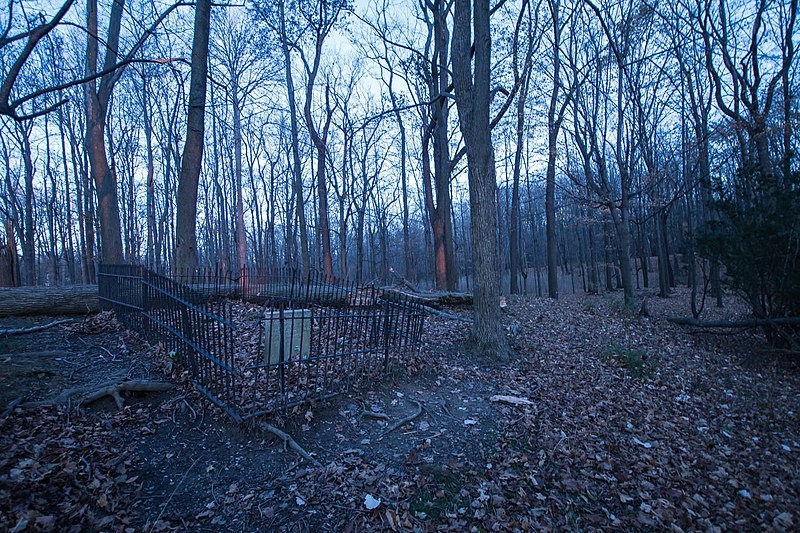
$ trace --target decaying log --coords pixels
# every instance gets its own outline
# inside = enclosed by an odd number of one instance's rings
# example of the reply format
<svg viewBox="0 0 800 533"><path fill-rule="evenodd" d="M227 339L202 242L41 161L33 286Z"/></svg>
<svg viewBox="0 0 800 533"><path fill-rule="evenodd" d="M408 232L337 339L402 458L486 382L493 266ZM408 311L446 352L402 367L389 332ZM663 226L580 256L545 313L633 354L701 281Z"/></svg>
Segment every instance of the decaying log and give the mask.
<svg viewBox="0 0 800 533"><path fill-rule="evenodd" d="M64 287L32 287L0 288L0 317L19 315L81 315L99 311L99 302L97 285L77 285Z"/></svg>
<svg viewBox="0 0 800 533"><path fill-rule="evenodd" d="M406 292L395 289L388 289L384 291L384 298L391 301L393 295L395 298L404 297L410 297L416 300L422 306L423 310L430 314L431 314L452 320L454 320L470 323L474 322L470 319L449 313L426 304L430 303L428 299L426 299L427 293L419 296L415 293ZM471 295L468 295L471 299Z"/></svg>
<svg viewBox="0 0 800 533"><path fill-rule="evenodd" d="M473 295L469 293L449 292L417 292L401 290L396 288L387 290L386 292L406 296L414 299L429 307L437 308L443 306L467 306L472 305Z"/></svg>

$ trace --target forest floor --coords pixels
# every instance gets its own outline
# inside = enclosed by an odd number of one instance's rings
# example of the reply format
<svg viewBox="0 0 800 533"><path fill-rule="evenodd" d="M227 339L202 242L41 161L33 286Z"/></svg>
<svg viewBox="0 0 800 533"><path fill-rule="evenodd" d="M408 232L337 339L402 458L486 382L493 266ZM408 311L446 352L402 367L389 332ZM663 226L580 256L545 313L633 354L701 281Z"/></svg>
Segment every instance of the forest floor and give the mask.
<svg viewBox="0 0 800 533"><path fill-rule="evenodd" d="M214 531L513 530L797 530L800 522L800 359L770 350L757 330L722 334L673 325L666 318L689 315L688 293L679 289L668 299L649 296L649 318L622 307L620 295L566 296L562 300L511 298L504 316L517 357L505 365L468 356L463 346L469 325L439 317L426 319L423 348L407 369L372 386L270 421L290 434L324 466L314 468L270 433L232 422L185 383L168 392L129 395L122 410L109 398L83 406L17 407L0 415L0 530ZM33 333L0 338L0 410L19 397L26 402L51 398L70 388L124 377L166 380L163 358L105 315ZM744 318L746 310L732 300L724 309L707 308L705 319ZM0 328L20 327L47 319L2 319ZM413 421L387 433L394 423L414 413L419 405L424 409ZM386 414L389 422L363 415L364 410ZM15 353L54 352L47 356L15 357Z"/></svg>

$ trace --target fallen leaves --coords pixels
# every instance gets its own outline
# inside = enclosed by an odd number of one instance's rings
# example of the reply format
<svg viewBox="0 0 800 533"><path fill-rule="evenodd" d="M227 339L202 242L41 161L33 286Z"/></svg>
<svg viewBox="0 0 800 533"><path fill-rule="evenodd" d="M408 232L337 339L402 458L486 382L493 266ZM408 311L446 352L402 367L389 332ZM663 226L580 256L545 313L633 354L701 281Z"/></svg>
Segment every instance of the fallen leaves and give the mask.
<svg viewBox="0 0 800 533"><path fill-rule="evenodd" d="M0 456L0 502L0 530L18 528L64 530L71 526L109 530L146 525L156 531L186 524L218 530L247 528L360 530L527 531L550 530L796 530L800 505L797 463L800 435L800 379L796 366L770 361L752 364L739 346L758 347L758 336L730 337L691 334L663 319L683 314L686 301L680 291L672 299L651 298L649 318L629 314L610 297L566 297L561 300L509 298L506 314L519 359L506 366L494 365L459 353L469 325L440 317L427 319L423 353L409 364L418 371L410 380L400 376L390 387L352 395L351 407L336 399L330 407L301 405L287 419L324 465L314 468L276 446L264 445L254 460L265 463L268 474L255 478L252 466L230 459L242 451L197 436L217 466L206 460L191 474L191 496L156 519L162 501L154 502L148 523L125 513L140 483L132 466L124 463L133 456L116 439L120 434L158 440L165 429L158 420L133 416L130 424L115 416L103 415L112 428L88 418L72 418L73 430L65 429L62 411L42 410L44 431L14 415L5 428L13 432ZM167 457L173 481L186 470L178 461L181 447L174 443ZM254 334L236 341L255 353L261 348ZM711 309L716 318L736 317L736 304L721 310ZM168 495L175 485L148 487L148 493ZM601 353L613 338L617 353L610 359ZM638 356L646 356L647 372L635 372ZM384 433L400 421L398 432Z"/></svg>
<svg viewBox="0 0 800 533"><path fill-rule="evenodd" d="M20 411L9 417L0 442L0 529L21 531L32 526L41 531L99 530L114 525L121 530L131 523L130 499L139 489L137 478L127 476L133 460L129 446L125 444L124 433L145 420L145 413L132 411L90 418L72 414L67 425L68 408L48 408Z"/></svg>

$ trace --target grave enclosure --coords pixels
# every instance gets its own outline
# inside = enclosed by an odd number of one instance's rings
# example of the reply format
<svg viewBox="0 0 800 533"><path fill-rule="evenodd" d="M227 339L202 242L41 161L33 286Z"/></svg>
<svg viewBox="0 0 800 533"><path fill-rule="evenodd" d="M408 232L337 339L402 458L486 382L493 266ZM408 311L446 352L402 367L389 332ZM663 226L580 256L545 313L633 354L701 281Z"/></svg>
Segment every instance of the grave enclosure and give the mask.
<svg viewBox="0 0 800 533"><path fill-rule="evenodd" d="M153 345L161 343L169 357L182 365L193 385L237 421L284 410L308 401L328 398L377 378L391 368L402 368L419 348L424 320L424 310L421 304L406 296L371 286L361 286L326 277L317 271L305 274L291 269L245 269L235 276L216 270L198 270L169 278L138 265L100 265L98 281L101 308L115 311L117 317L127 328L139 332Z"/></svg>

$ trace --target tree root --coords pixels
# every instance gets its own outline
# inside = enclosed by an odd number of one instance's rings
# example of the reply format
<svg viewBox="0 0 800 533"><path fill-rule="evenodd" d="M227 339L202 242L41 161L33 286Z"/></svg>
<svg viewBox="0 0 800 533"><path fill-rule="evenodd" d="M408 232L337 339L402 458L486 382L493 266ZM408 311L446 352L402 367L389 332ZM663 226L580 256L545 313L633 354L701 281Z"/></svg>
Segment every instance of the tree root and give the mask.
<svg viewBox="0 0 800 533"><path fill-rule="evenodd" d="M33 326L25 328L9 329L0 330L0 335L12 335L32 333L42 331L48 329L57 325L66 323L72 321L72 319L61 319L42 325Z"/></svg>
<svg viewBox="0 0 800 533"><path fill-rule="evenodd" d="M287 433L268 423L260 423L261 427L265 430L275 435L283 440L284 444L289 446L305 459L318 467L322 467L322 464L318 460L313 457L304 449Z"/></svg>
<svg viewBox="0 0 800 533"><path fill-rule="evenodd" d="M412 403L416 405L416 411L410 415L400 420L384 431L378 438L378 440L382 439L383 437L401 427L407 423L412 421L418 417L422 414L423 408L422 403L418 401L411 398L406 399Z"/></svg>
<svg viewBox="0 0 800 533"><path fill-rule="evenodd" d="M120 410L124 405L124 400L120 394L124 392L159 392L175 389L175 384L167 382L143 380L108 381L100 385L93 385L73 388L64 391L53 399L26 403L22 407L37 407L66 404L73 396L82 395L77 401L76 405L88 404L96 401L105 396L111 396Z"/></svg>
<svg viewBox="0 0 800 533"><path fill-rule="evenodd" d="M120 392L159 392L171 390L175 388L175 384L166 382L143 380L131 380L100 388L86 394L80 400L79 404L87 404L96 401L105 396L109 395L113 397L118 407L122 409L124 402Z"/></svg>
<svg viewBox="0 0 800 533"><path fill-rule="evenodd" d="M375 419L384 421L388 423L390 419L386 413L378 412L373 411L364 407L365 406L359 403L360 409L358 415L363 417Z"/></svg>
<svg viewBox="0 0 800 533"><path fill-rule="evenodd" d="M389 418L387 414L379 412L375 412L362 408L360 415L364 417L369 418L386 421L388 424Z"/></svg>

